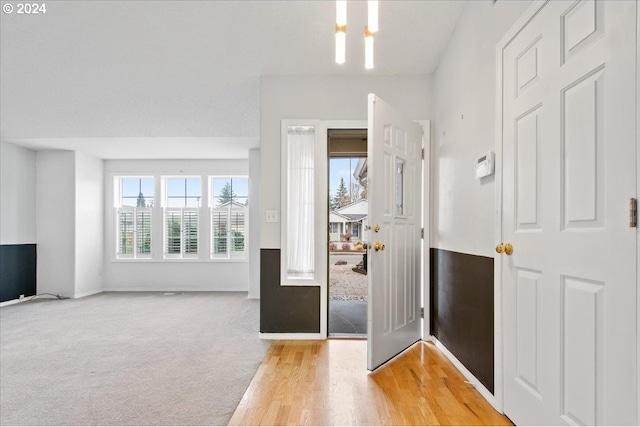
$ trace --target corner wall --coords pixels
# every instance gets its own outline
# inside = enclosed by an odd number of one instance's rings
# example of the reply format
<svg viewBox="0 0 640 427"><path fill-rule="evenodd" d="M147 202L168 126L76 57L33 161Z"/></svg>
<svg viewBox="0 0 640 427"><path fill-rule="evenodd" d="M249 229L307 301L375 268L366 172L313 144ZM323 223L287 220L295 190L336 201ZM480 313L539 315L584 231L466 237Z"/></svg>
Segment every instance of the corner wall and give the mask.
<svg viewBox="0 0 640 427"><path fill-rule="evenodd" d="M75 186L75 153L71 151L38 151L37 156L37 213L36 213L38 249L37 278L38 282L38 293L50 293L73 298L75 291L75 262L76 250L75 245L76 231L75 222L76 216L75 205L76 201Z"/></svg>
<svg viewBox="0 0 640 427"><path fill-rule="evenodd" d="M495 47L498 41L530 5L530 1L474 1L468 3L434 76L435 118L433 122L431 192L432 222L431 226L432 286L432 333L476 376L489 391L493 393L493 309L493 258L495 219L495 184L494 175L477 181L474 176L476 159L490 150L495 150L495 92L496 88ZM475 294L480 298L469 298Z"/></svg>
<svg viewBox="0 0 640 427"><path fill-rule="evenodd" d="M38 261L37 265L38 293L48 293L73 298L78 298L102 291L102 279L104 234L103 205L103 160L80 152L61 150L46 150L37 152L36 156L37 196L37 223Z"/></svg>
<svg viewBox="0 0 640 427"><path fill-rule="evenodd" d="M260 193L261 159L261 153L259 149L249 150L249 199L250 201L249 210L249 287L248 298L255 299L260 299L260 226L261 222L260 207L261 202Z"/></svg>
<svg viewBox="0 0 640 427"><path fill-rule="evenodd" d="M104 220L104 197L103 160L80 152L76 152L75 196L76 200L75 213L76 220L75 225L76 230L75 243L76 256L75 263L75 284L74 297L80 297L102 291L103 281Z"/></svg>
<svg viewBox="0 0 640 427"><path fill-rule="evenodd" d="M0 302L16 299L21 295L29 296L36 294L36 152L10 143L0 142Z"/></svg>
<svg viewBox="0 0 640 427"><path fill-rule="evenodd" d="M367 121L367 94L374 93L415 119L430 119L432 115L432 77L427 75L405 76L362 76L262 76L261 83L261 204L260 210L261 246L261 319L260 332L265 333L320 333L320 298L319 287L281 286L279 266L281 244L280 223L265 223L266 210L280 211L281 178L280 139L281 119L301 119Z"/></svg>

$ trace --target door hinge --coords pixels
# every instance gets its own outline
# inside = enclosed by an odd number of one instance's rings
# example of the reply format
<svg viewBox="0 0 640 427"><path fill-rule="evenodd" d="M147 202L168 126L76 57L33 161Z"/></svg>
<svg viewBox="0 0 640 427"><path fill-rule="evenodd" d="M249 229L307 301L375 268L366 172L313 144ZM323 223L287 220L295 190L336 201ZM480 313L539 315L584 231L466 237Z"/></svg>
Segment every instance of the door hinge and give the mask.
<svg viewBox="0 0 640 427"><path fill-rule="evenodd" d="M424 239L424 228L421 228L421 238Z"/></svg>
<svg viewBox="0 0 640 427"><path fill-rule="evenodd" d="M421 157L424 161L425 156L425 152L424 148L422 148L421 153Z"/></svg>
<svg viewBox="0 0 640 427"><path fill-rule="evenodd" d="M630 214L629 227L632 228L636 228L637 226L637 199L635 198L631 198L630 201Z"/></svg>
<svg viewBox="0 0 640 427"><path fill-rule="evenodd" d="M424 307L421 307L421 318L424 318Z"/></svg>

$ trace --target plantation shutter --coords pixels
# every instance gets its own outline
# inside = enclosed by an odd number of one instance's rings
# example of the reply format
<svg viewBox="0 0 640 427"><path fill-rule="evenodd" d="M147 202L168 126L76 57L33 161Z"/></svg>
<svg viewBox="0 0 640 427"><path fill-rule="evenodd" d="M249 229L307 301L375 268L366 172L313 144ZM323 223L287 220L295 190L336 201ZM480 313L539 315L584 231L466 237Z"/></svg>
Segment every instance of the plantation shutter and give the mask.
<svg viewBox="0 0 640 427"><path fill-rule="evenodd" d="M152 222L152 215L151 210L144 210L138 209L136 213L136 251L137 255L151 255L151 244Z"/></svg>
<svg viewBox="0 0 640 427"><path fill-rule="evenodd" d="M212 233L213 237L212 242L212 252L214 257L226 257L228 250L228 208L222 208L220 209L215 209L212 213Z"/></svg>
<svg viewBox="0 0 640 427"><path fill-rule="evenodd" d="M182 223L182 216L180 210L165 211L166 243L165 250L166 254L181 254L181 245Z"/></svg>
<svg viewBox="0 0 640 427"><path fill-rule="evenodd" d="M134 212L131 210L119 210L117 214L118 216L118 255L134 255Z"/></svg>
<svg viewBox="0 0 640 427"><path fill-rule="evenodd" d="M183 211L183 224L184 247L184 254L198 254L198 211Z"/></svg>
<svg viewBox="0 0 640 427"><path fill-rule="evenodd" d="M244 253L245 249L246 218L246 208L234 208L231 212L230 228L231 248L232 255L238 255L238 253Z"/></svg>

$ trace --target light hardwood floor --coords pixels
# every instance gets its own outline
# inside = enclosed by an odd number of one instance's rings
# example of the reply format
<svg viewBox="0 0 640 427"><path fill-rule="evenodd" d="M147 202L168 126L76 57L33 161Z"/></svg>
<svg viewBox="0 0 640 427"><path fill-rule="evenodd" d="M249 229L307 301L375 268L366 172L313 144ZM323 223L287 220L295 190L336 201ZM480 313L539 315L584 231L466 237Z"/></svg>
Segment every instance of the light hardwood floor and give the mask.
<svg viewBox="0 0 640 427"><path fill-rule="evenodd" d="M508 419L496 412L464 378L432 343L418 343L373 373L366 370L366 340L328 340L323 341L274 341L228 425L512 425Z"/></svg>

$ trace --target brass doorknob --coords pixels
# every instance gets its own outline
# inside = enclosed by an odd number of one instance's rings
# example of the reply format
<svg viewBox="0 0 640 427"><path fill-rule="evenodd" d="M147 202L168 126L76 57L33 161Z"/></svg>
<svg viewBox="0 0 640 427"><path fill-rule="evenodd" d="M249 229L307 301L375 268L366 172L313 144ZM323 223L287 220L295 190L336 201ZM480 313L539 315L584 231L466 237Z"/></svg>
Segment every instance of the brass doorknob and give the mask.
<svg viewBox="0 0 640 427"><path fill-rule="evenodd" d="M496 252L500 254L505 253L510 256L513 252L513 246L509 243L505 244L501 243L495 247Z"/></svg>
<svg viewBox="0 0 640 427"><path fill-rule="evenodd" d="M385 249L385 245L379 242L375 242L374 245L374 249L377 251L383 250Z"/></svg>

